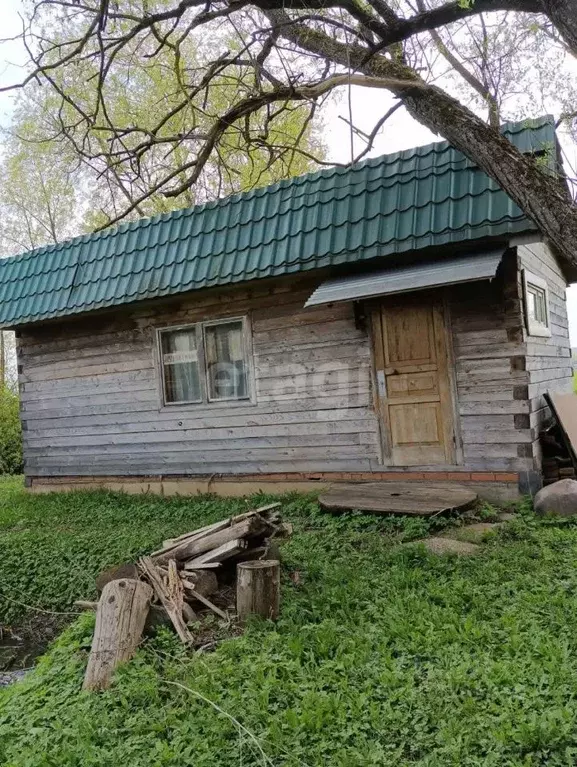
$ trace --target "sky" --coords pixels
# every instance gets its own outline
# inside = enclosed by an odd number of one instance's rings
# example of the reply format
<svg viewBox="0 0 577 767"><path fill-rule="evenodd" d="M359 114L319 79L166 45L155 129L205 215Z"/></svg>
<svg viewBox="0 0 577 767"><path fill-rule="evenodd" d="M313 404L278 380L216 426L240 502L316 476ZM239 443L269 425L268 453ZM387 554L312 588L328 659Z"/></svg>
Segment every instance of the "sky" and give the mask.
<svg viewBox="0 0 577 767"><path fill-rule="evenodd" d="M394 100L386 92L352 87L350 93L350 106L348 90L344 88L324 111L323 137L328 148L328 160L336 162L347 162L351 160L350 130L346 122L351 108L356 126L369 133L377 120L394 104ZM18 14L22 0L0 0L0 38L0 85L11 83L18 79L26 56L20 41L8 39L18 35L21 29L21 22ZM400 109L390 119L376 141L370 156L393 152L432 142L442 138L433 134L410 117L404 110ZM577 347L577 285L568 288L568 308L572 345ZM0 94L0 122L6 125L9 120L11 108L11 96ZM564 150L573 167L577 169L577 148L563 141Z"/></svg>

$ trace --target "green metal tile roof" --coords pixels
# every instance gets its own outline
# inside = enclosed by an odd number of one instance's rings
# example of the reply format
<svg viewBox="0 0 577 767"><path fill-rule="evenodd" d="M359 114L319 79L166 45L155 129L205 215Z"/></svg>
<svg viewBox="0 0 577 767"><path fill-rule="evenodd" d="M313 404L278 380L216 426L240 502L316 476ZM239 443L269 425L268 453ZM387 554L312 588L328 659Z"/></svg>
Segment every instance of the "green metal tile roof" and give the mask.
<svg viewBox="0 0 577 767"><path fill-rule="evenodd" d="M503 191L489 177L445 141L364 161L352 166L327 169L189 209L128 223L115 228L0 260L0 326L8 327L202 288L356 262L453 243L477 241L490 237L512 235L537 229ZM504 133L524 152L554 151L556 143L552 117L503 126Z"/></svg>

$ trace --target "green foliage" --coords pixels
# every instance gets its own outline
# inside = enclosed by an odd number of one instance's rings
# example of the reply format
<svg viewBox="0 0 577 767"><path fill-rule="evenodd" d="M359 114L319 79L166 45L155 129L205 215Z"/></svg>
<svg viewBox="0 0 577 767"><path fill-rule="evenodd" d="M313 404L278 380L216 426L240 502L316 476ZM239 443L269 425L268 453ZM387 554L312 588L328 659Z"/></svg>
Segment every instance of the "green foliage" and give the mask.
<svg viewBox="0 0 577 767"><path fill-rule="evenodd" d="M392 545L415 532L412 521L386 520L355 514L338 518L321 513L313 498L292 496L284 499L285 516L295 524L295 535L283 545L283 609L277 625L255 620L242 637L222 643L215 652L189 655L168 630L143 645L134 660L119 671L112 689L102 694L82 694L80 689L94 618L84 615L71 626L24 681L0 693L0 763L6 767L189 767L330 765L334 767L402 766L439 767L574 765L577 755L577 633L575 623L577 526L541 525L525 507L512 536L499 536L475 558L435 558L420 550ZM244 508L248 503L211 498L169 499L101 493L25 497L13 480L0 484L0 535L10 563L0 562L0 581L8 595L27 589L27 600L56 608L65 606L73 597L86 596L97 567L158 544L163 536Z"/></svg>
<svg viewBox="0 0 577 767"><path fill-rule="evenodd" d="M16 474L22 472L22 451L21 428L19 413L19 403L17 394L7 387L0 386L0 474Z"/></svg>
<svg viewBox="0 0 577 767"><path fill-rule="evenodd" d="M214 46L185 36L177 52L170 47L164 49L151 40L116 55L101 95L98 91L98 63L85 60L77 62L73 73L55 72L56 82L68 92L68 101L42 82L35 82L18 95L10 129L4 131L0 175L0 243L4 254L30 249L106 225L122 211L130 207L130 219L161 214L298 175L317 168L311 156L324 157L324 146L317 126L310 118L310 105L295 103L278 110L274 120L270 120L270 109L258 110L240 124L234 123L224 133L195 184L175 197L166 197L160 179L174 176L178 186L186 180L204 141L191 138L196 133L205 137L215 119L221 116L236 99L251 96L255 79L242 69L214 79L211 88L192 98L182 83L182 63L202 74L208 65L200 59L206 44L212 56ZM70 127L64 133L61 125L75 126L79 118L75 107L89 113L102 96L106 102L106 116L101 111L84 137ZM80 34L76 14L61 18L53 32L58 38ZM139 154L138 169L123 154L124 148L133 151L155 135L150 149ZM122 151L98 124L106 124L110 119L123 136ZM78 146L85 145L80 156Z"/></svg>

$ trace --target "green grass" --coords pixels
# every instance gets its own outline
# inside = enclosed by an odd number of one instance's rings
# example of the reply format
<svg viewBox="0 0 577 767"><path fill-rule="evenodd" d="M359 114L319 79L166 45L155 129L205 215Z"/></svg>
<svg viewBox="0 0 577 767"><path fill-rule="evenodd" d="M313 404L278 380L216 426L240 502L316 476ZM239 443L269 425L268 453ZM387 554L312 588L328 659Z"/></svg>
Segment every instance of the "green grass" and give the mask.
<svg viewBox="0 0 577 767"><path fill-rule="evenodd" d="M285 516L293 521L296 533L283 547L283 614L276 625L255 620L242 637L225 641L214 652L187 654L168 630L145 643L134 660L119 670L113 688L102 695L79 692L94 619L86 614L66 631L25 681L0 693L0 766L5 767L252 767L256 765L350 767L418 765L424 767L575 765L577 751L577 526L536 522L528 513L487 544L481 556L465 559L431 557L417 547L394 546L400 539L422 533L421 523L380 520L359 515L336 519L320 513L313 499L292 497L285 500ZM64 610L74 598L91 595L93 576L101 566L131 557L159 543L162 538L245 507L244 501L165 499L99 493L38 497L24 495L16 481L0 482L0 589L17 602L0 601L4 621L22 619L26 604ZM301 576L298 585L288 576L297 569Z"/></svg>
<svg viewBox="0 0 577 767"><path fill-rule="evenodd" d="M574 391L577 392L577 370L573 375Z"/></svg>

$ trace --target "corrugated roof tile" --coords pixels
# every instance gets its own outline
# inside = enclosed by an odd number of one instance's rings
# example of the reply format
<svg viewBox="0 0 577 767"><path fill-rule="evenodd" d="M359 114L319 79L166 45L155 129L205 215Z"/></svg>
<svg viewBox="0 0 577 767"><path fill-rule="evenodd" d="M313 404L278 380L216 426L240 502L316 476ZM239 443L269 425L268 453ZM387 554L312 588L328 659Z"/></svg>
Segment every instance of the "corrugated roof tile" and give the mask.
<svg viewBox="0 0 577 767"><path fill-rule="evenodd" d="M364 261L414 250L535 230L534 226L504 192L470 161L445 141L371 159L353 166L331 168L191 208L123 224L112 230L83 236L0 261L0 326L14 326L214 285L223 285L271 275L276 276L333 265ZM503 126L503 131L521 151L544 152L552 168L557 161L553 118L547 117Z"/></svg>

